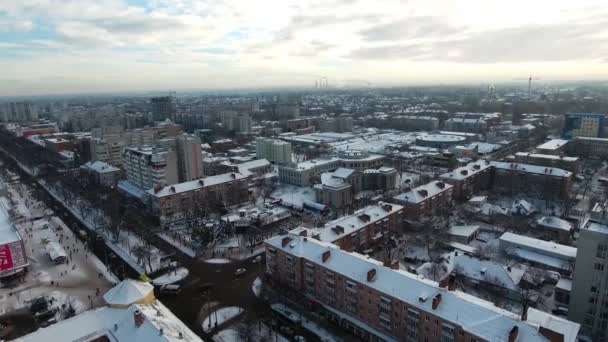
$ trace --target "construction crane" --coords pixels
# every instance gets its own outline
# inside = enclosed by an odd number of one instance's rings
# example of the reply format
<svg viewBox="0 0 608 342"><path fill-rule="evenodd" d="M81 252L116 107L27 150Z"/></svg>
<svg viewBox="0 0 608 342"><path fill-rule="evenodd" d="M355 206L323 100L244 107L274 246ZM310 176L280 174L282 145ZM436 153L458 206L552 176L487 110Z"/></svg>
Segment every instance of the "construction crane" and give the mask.
<svg viewBox="0 0 608 342"><path fill-rule="evenodd" d="M540 78L535 77L531 75L530 74L528 78L524 78L514 79L519 81L526 80L528 81L528 97L529 101L531 99L532 85L532 81L535 80L540 80Z"/></svg>

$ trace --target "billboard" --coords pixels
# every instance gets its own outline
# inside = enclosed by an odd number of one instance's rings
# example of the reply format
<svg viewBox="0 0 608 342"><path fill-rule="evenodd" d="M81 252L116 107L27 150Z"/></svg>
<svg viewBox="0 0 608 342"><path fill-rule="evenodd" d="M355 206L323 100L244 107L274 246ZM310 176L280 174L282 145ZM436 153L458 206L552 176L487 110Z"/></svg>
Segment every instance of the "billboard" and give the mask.
<svg viewBox="0 0 608 342"><path fill-rule="evenodd" d="M0 271L3 271L12 269L14 265L13 262L11 250L9 245L8 244L1 247L0 248Z"/></svg>

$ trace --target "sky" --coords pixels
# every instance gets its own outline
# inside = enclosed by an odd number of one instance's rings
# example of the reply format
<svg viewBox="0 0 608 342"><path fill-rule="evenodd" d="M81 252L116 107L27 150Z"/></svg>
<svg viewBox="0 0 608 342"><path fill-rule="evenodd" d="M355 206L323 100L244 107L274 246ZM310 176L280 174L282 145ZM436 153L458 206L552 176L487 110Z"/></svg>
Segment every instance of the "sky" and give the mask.
<svg viewBox="0 0 608 342"><path fill-rule="evenodd" d="M162 90L252 88L290 86L313 86L320 77L327 77L331 86L396 85L514 81L532 74L544 80L608 80L608 1L597 0L296 0L0 0L0 96Z"/></svg>

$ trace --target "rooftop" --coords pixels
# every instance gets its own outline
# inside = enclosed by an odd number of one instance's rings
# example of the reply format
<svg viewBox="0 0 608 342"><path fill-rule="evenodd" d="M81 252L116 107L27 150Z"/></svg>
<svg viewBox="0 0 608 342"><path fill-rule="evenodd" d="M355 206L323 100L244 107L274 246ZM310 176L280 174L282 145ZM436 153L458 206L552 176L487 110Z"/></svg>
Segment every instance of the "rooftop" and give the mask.
<svg viewBox="0 0 608 342"><path fill-rule="evenodd" d="M401 270L393 270L382 266L382 263L358 254L341 251L331 244L291 234L291 243L283 247L282 240L285 236L278 236L266 241L268 245L322 266L338 274L406 303L413 308L432 313L442 319L460 326L466 331L482 339L490 341L506 341L510 331L517 325L519 331L518 340L529 342L547 342L546 338L538 331L540 325L521 321L518 316L508 311L497 308L494 304L473 296L457 291L449 291L443 288L439 288L437 283ZM554 329L571 329L574 333L578 331L579 325L568 321L563 321L564 327L554 327ZM432 300L437 294L441 294L441 302L436 308L432 310ZM377 273L372 281L368 281L368 271L373 269ZM330 250L330 256L324 263L321 255ZM575 334L564 342L574 342ZM430 298L425 301L420 298Z"/></svg>
<svg viewBox="0 0 608 342"><path fill-rule="evenodd" d="M558 177L568 177L572 176L572 172L557 168L526 164L519 163L515 163L503 162L491 161L492 165L497 168L507 170L522 171L528 173L542 174L546 174Z"/></svg>
<svg viewBox="0 0 608 342"><path fill-rule="evenodd" d="M463 180L487 169L492 167L492 163L488 161L482 160L476 162L470 163L464 166L457 168L450 172L440 175L440 179L444 179Z"/></svg>
<svg viewBox="0 0 608 342"><path fill-rule="evenodd" d="M453 186L442 181L434 181L418 187L406 193L402 193L394 197L395 199L400 201L414 203L418 203L426 199L448 190L452 188Z"/></svg>
<svg viewBox="0 0 608 342"><path fill-rule="evenodd" d="M247 178L247 176L241 173L232 172L234 173L228 173L217 175L182 183L166 186L158 190L153 189L147 190L147 193L156 197L163 197L191 191L211 186Z"/></svg>
<svg viewBox="0 0 608 342"><path fill-rule="evenodd" d="M542 154L537 154L525 152L518 152L514 155L521 157L526 157L543 159L560 160L569 161L573 162L578 160L580 158L576 157L571 157L554 155Z"/></svg>
<svg viewBox="0 0 608 342"><path fill-rule="evenodd" d="M552 216L544 216L537 220L537 224L543 226L550 228L561 230L563 230L569 232L573 227L571 223L558 217Z"/></svg>
<svg viewBox="0 0 608 342"><path fill-rule="evenodd" d="M85 162L84 166L89 169L93 171L98 173L102 173L115 172L120 171L120 169L113 166L102 161L90 161L86 163Z"/></svg>
<svg viewBox="0 0 608 342"><path fill-rule="evenodd" d="M438 134L429 134L427 135L420 136L416 139L420 141L439 142L462 142L466 140L466 138L462 136L458 135Z"/></svg>
<svg viewBox="0 0 608 342"><path fill-rule="evenodd" d="M518 246L530 248L530 249L549 253L555 255L560 255L566 259L573 260L576 258L577 248L552 242L546 241L512 233L506 232L500 237L500 241L506 241Z"/></svg>
<svg viewBox="0 0 608 342"><path fill-rule="evenodd" d="M537 149L544 150L557 150L557 149L562 147L568 143L569 142L568 140L560 139L552 139L538 146L537 145Z"/></svg>
<svg viewBox="0 0 608 342"><path fill-rule="evenodd" d="M0 245L4 245L13 242L21 240L21 238L13 224L13 223L8 213L6 206L8 206L8 199L2 197L2 201L0 203Z"/></svg>

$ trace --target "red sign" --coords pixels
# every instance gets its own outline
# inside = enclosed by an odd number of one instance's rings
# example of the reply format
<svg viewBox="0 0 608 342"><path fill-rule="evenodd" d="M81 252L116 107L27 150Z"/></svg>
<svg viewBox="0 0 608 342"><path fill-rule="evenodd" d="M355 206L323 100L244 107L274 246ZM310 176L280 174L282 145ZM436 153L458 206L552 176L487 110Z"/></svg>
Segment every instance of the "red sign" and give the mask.
<svg viewBox="0 0 608 342"><path fill-rule="evenodd" d="M13 262L11 252L8 244L4 246L0 247L0 271L8 270L13 268Z"/></svg>

